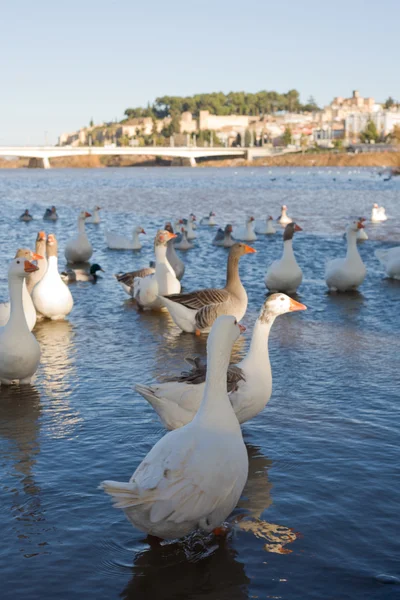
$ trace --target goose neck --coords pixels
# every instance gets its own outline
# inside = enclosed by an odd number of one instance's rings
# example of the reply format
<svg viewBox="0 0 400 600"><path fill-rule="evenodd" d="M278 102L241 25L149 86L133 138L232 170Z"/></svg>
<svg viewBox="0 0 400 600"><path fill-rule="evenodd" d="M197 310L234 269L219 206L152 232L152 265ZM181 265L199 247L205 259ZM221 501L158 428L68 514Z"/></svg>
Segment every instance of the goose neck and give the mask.
<svg viewBox="0 0 400 600"><path fill-rule="evenodd" d="M17 331L29 331L23 307L23 290L25 281L19 277L9 277L8 288L9 286L10 304L10 317L7 325Z"/></svg>
<svg viewBox="0 0 400 600"><path fill-rule="evenodd" d="M224 347L219 341L214 339L212 344L208 344L207 351L207 369L206 380L203 397L197 416L199 420L213 421L219 426L223 426L227 423L224 422L225 415L229 415L230 410L235 418L229 399L227 389L227 373L230 357L230 347Z"/></svg>
<svg viewBox="0 0 400 600"><path fill-rule="evenodd" d="M283 254L283 258L291 260L291 259L295 260L294 254L293 250L292 239L289 239L284 241Z"/></svg>
<svg viewBox="0 0 400 600"><path fill-rule="evenodd" d="M357 246L357 231L349 230L347 233L347 252L346 257L349 258L359 255L359 254Z"/></svg>
<svg viewBox="0 0 400 600"><path fill-rule="evenodd" d="M239 287L240 289L242 286L239 274L239 257L232 254L230 254L228 260L227 266L227 270L226 289L230 292L236 293Z"/></svg>
<svg viewBox="0 0 400 600"><path fill-rule="evenodd" d="M58 257L56 256L50 256L48 259L48 264L47 273L50 274L58 273Z"/></svg>
<svg viewBox="0 0 400 600"><path fill-rule="evenodd" d="M254 326L250 347L246 356L242 364L249 362L252 364L260 363L262 361L264 365L269 359L268 342L270 331L276 317L268 312L265 316L264 314L262 322L259 316Z"/></svg>
<svg viewBox="0 0 400 600"><path fill-rule="evenodd" d="M78 231L80 234L84 234L85 232L85 220L80 217L78 219Z"/></svg>

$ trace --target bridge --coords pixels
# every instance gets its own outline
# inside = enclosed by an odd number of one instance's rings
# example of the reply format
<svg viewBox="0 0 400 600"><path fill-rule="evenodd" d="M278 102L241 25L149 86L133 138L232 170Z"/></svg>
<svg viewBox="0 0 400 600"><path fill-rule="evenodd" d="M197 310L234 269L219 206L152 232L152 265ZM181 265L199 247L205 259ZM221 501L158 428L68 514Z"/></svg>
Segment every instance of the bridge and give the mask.
<svg viewBox="0 0 400 600"><path fill-rule="evenodd" d="M63 146L40 146L12 147L0 146L0 157L14 157L31 159L28 166L48 169L51 168L50 160L57 157L80 156L88 156L92 155L103 156L115 155L120 156L155 156L180 159L182 165L196 166L196 159L201 158L232 157L242 157L248 160L276 154L271 148L255 147L248 148L234 147L173 147L151 146L139 147L83 146L79 147Z"/></svg>

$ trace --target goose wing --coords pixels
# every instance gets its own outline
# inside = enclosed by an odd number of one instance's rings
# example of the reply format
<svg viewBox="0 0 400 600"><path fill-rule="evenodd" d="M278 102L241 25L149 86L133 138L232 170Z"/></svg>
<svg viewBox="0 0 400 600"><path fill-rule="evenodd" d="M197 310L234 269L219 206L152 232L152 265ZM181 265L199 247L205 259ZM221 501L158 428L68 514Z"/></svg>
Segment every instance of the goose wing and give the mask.
<svg viewBox="0 0 400 600"><path fill-rule="evenodd" d="M141 278L146 277L155 273L155 269L151 267L146 267L135 271L124 273L116 274L115 277L117 281L122 283L129 287L131 287L135 278L139 277Z"/></svg>
<svg viewBox="0 0 400 600"><path fill-rule="evenodd" d="M228 291L224 289L218 289L210 288L208 289L200 290L184 294L178 294L166 295L165 297L172 301L182 305L193 310L198 310L209 305L217 305L227 301L230 296Z"/></svg>
<svg viewBox="0 0 400 600"><path fill-rule="evenodd" d="M184 359L192 368L188 371L184 371L178 376L171 378L170 381L175 381L188 384L197 385L205 382L207 369L207 364L202 362L201 357L187 358ZM240 380L245 381L245 377L241 368L234 365L230 365L227 374L227 385L228 393L235 390Z"/></svg>

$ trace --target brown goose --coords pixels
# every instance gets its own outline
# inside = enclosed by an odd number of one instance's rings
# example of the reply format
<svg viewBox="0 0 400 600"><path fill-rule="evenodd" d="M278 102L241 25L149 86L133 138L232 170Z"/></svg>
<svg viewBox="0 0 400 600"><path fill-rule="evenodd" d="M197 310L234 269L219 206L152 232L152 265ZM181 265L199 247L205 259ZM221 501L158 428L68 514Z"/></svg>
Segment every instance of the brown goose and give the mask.
<svg viewBox="0 0 400 600"><path fill-rule="evenodd" d="M115 274L114 276L121 285L125 292L131 297L133 293L133 287L134 279L138 277L142 278L155 273L155 268L151 267L145 267L135 271L124 273Z"/></svg>
<svg viewBox="0 0 400 600"><path fill-rule="evenodd" d="M240 257L248 253L253 253L257 251L244 243L237 243L230 249L227 266L227 277L225 287L221 289L209 288L185 294L176 294L160 297L163 304L168 310L177 326L184 331L198 334L208 330L219 315L234 315L239 322L243 317L247 308L247 294L240 280L238 265Z"/></svg>

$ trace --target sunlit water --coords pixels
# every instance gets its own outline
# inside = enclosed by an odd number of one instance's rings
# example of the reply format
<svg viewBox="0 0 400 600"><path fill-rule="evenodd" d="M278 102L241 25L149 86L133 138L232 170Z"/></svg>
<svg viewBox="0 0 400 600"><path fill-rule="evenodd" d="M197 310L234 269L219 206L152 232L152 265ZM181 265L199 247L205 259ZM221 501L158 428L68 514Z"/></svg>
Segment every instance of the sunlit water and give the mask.
<svg viewBox="0 0 400 600"><path fill-rule="evenodd" d="M75 231L77 211L98 204L103 207L101 225L86 228L95 249L93 259L107 271L98 283L71 286L75 305L68 322L39 324L34 331L42 347L42 361L33 388L0 388L1 541L1 599L204 599L282 598L287 599L395 598L400 594L399 543L399 384L400 282L387 281L373 251L400 243L400 178L384 182L376 170L320 169L140 169L0 171L1 293L7 299L6 265L18 246L32 246L39 228L58 235L62 267L65 242ZM204 354L206 338L180 334L167 315L139 314L111 274L149 264L155 230L166 221L194 211L199 217L214 209L220 223L241 224L247 214L277 217L284 202L303 229L294 239L295 251L305 276L298 297L310 310L278 318L271 334L270 349L274 380L272 399L263 413L242 428L251 459L248 487L235 516L245 516L224 541L196 534L183 542L151 547L97 487L104 478L126 480L164 431L152 409L133 389L134 382L149 382L163 374L180 372L185 355ZM385 224L367 226L369 240L359 247L369 273L359 293L328 296L323 280L325 260L345 253L344 228L350 217L369 216L373 201L385 206L389 219ZM282 253L281 231L274 237L261 236L254 245L259 253L241 258L241 274L250 298L244 322L248 329L233 349L236 361L246 352L253 324L266 295L263 278L268 264ZM195 249L185 254L184 289L224 284L227 250L210 246L213 230L200 226ZM141 253L108 251L103 238L106 227L128 234L138 223L147 231ZM55 203L61 219L54 225L41 221L45 207ZM19 223L17 217L28 206L36 218L31 224Z"/></svg>

